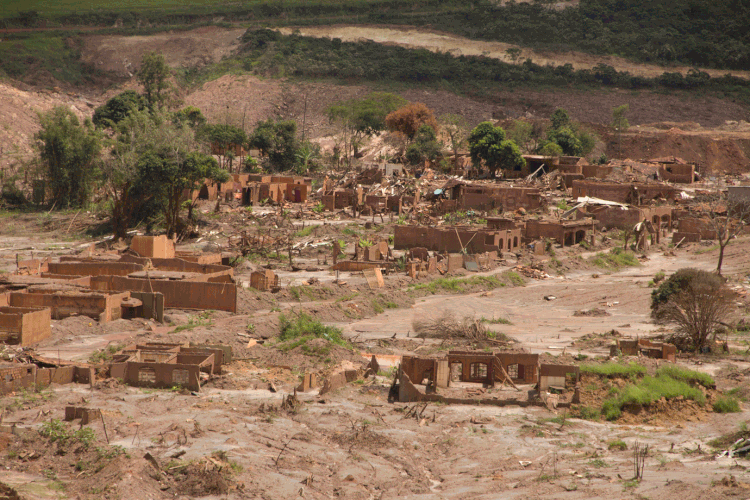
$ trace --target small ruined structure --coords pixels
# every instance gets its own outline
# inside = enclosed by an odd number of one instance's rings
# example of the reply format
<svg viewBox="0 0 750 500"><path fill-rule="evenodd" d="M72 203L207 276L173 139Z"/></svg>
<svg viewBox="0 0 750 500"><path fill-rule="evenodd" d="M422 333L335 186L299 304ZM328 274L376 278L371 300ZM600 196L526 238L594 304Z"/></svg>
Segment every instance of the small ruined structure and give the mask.
<svg viewBox="0 0 750 500"><path fill-rule="evenodd" d="M536 210L544 205L544 199L539 188L504 186L496 183L488 184L472 184L454 180L446 183L442 189L449 200L455 200L457 209L487 210L496 209L503 211L514 211L522 208L526 210Z"/></svg>
<svg viewBox="0 0 750 500"><path fill-rule="evenodd" d="M580 382L580 368L576 365L564 365L542 364L540 367L540 371L538 388L540 392L552 390L564 391L568 388L577 387Z"/></svg>
<svg viewBox="0 0 750 500"><path fill-rule="evenodd" d="M610 356L615 356L621 354L629 356L643 356L658 359L663 359L675 363L677 350L673 344L657 342L653 342L647 339L640 339L616 339L616 344L611 346L610 351Z"/></svg>
<svg viewBox="0 0 750 500"><path fill-rule="evenodd" d="M675 199L678 190L670 185L661 183L623 183L583 180L574 180L572 183L572 196L577 198L580 197L593 197L625 204L639 205L643 205L652 200L661 199L671 201Z"/></svg>
<svg viewBox="0 0 750 500"><path fill-rule="evenodd" d="M486 229L479 229L466 226L442 227L433 227L396 225L394 232L394 249L408 249L414 247L423 247L433 251L444 253L457 253L462 252L475 253L513 251L517 249L521 243L520 229L504 229L500 230Z"/></svg>
<svg viewBox="0 0 750 500"><path fill-rule="evenodd" d="M501 406L509 404L524 406L544 404L541 400L530 398L528 393L521 392L517 385L531 385L537 383L540 375L538 354L501 352L491 353L480 351L450 351L444 358L426 358L403 355L398 374L399 388L399 401L441 401L446 403L467 404L488 404ZM515 391L503 397L485 397L485 387L495 387L499 384Z"/></svg>
<svg viewBox="0 0 750 500"><path fill-rule="evenodd" d="M49 308L27 307L12 307L4 306L0 308L0 344L6 344L24 346L35 344L51 336L51 312Z"/></svg>
<svg viewBox="0 0 750 500"><path fill-rule="evenodd" d="M220 374L224 363L225 355L231 356L231 351L226 348L207 346L186 347L179 344L148 343L131 345L114 355L110 368L110 377L120 378L130 385L142 387L153 387L166 388L178 385L199 392L202 379L206 380L215 374Z"/></svg>
<svg viewBox="0 0 750 500"><path fill-rule="evenodd" d="M526 221L524 234L526 239L530 241L542 239L553 239L559 244L563 246L568 246L577 244L585 240L589 231L593 230L594 226L593 219L569 220L553 220L549 219L545 220L530 219Z"/></svg>
<svg viewBox="0 0 750 500"><path fill-rule="evenodd" d="M278 276L271 270L267 269L251 272L250 279L250 285L251 287L261 291L278 291L280 288L280 284Z"/></svg>

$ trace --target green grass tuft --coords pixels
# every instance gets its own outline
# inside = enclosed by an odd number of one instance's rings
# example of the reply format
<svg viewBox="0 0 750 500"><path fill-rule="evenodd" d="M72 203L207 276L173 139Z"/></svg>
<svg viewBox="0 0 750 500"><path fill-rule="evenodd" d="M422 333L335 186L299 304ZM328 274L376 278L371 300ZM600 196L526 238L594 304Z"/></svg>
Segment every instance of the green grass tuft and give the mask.
<svg viewBox="0 0 750 500"><path fill-rule="evenodd" d="M634 362L632 362L627 365L614 362L609 362L602 364L585 364L580 367L582 373L589 373L610 378L621 377L636 376L645 375L647 371L645 367Z"/></svg>
<svg viewBox="0 0 750 500"><path fill-rule="evenodd" d="M633 252L629 251L625 251L618 247L616 247L611 249L608 253L598 253L590 260L592 264L598 267L609 270L616 271L626 267L640 266L640 263Z"/></svg>
<svg viewBox="0 0 750 500"><path fill-rule="evenodd" d="M730 396L723 396L713 403L713 408L714 412L719 413L737 413L741 412L739 401L735 398Z"/></svg>
<svg viewBox="0 0 750 500"><path fill-rule="evenodd" d="M677 380L693 384L699 384L707 388L715 388L715 380L708 374L683 368L672 364L663 366L657 370L656 375L658 376L665 375Z"/></svg>

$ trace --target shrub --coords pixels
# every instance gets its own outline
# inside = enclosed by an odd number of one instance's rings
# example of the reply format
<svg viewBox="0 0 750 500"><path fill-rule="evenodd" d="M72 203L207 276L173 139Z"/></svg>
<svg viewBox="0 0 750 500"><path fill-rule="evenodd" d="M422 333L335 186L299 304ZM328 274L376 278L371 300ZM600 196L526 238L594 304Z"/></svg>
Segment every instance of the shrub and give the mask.
<svg viewBox="0 0 750 500"><path fill-rule="evenodd" d="M734 294L726 285L722 277L710 272L688 268L679 270L652 292L651 317L659 324L673 324L677 326L679 339L684 347L699 351L705 346L709 336L714 332L724 318L734 308L733 299Z"/></svg>
<svg viewBox="0 0 750 500"><path fill-rule="evenodd" d="M719 413L737 413L741 412L739 401L735 398L730 396L723 396L713 403L713 408L714 412Z"/></svg>
<svg viewBox="0 0 750 500"><path fill-rule="evenodd" d="M627 444L623 441L618 439L619 440L614 440L609 442L608 444L608 448L609 450L613 450L626 451L628 448Z"/></svg>

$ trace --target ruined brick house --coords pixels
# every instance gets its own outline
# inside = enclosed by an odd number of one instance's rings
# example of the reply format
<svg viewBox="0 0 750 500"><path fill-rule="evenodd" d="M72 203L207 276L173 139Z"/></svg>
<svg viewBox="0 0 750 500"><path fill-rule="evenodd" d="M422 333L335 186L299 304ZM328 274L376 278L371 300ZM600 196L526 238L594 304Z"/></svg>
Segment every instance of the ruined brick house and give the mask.
<svg viewBox="0 0 750 500"><path fill-rule="evenodd" d="M442 187L448 198L456 201L458 208L464 210L469 209L485 211L495 209L506 211L514 211L520 208L527 210L536 210L544 205L544 199L539 189L535 188L504 186L496 184L470 184L457 181L451 181Z"/></svg>
<svg viewBox="0 0 750 500"><path fill-rule="evenodd" d="M596 227L599 229L631 229L638 223L647 220L651 222L657 228L661 229L662 233L671 231L673 215L673 207L669 206L617 206L590 204L580 212L582 217L593 217L596 221Z"/></svg>
<svg viewBox="0 0 750 500"><path fill-rule="evenodd" d="M454 227L432 227L397 225L394 231L394 249L408 249L414 247L423 247L429 250L442 253L456 253L461 252L476 253L513 251L521 245L520 231L516 229L504 229L500 230L482 229L458 226Z"/></svg>
<svg viewBox="0 0 750 500"><path fill-rule="evenodd" d="M504 370L514 384L535 384L538 379L539 354L517 353L489 353L481 351L449 351L445 358L425 358L413 356L402 356L400 370L407 375L413 384L423 385L440 388L450 387L451 382L464 382L479 383L491 386L497 382L505 380Z"/></svg>
<svg viewBox="0 0 750 500"><path fill-rule="evenodd" d="M688 164L673 162L659 162L658 176L660 180L667 182L690 184L694 182L696 175L696 169L695 164Z"/></svg>
<svg viewBox="0 0 750 500"><path fill-rule="evenodd" d="M526 221L524 234L526 241L532 241L542 239L553 239L559 244L563 246L568 246L577 244L585 240L589 231L593 230L594 226L594 219L587 218L579 220L544 220L530 219Z"/></svg>
<svg viewBox="0 0 750 500"><path fill-rule="evenodd" d="M574 198L583 197L588 197L599 198L620 203L636 205L643 205L652 200L662 199L672 201L675 199L678 190L669 185L660 183L634 183L624 184L612 182L608 182L584 180L576 180L572 182L572 195Z"/></svg>
<svg viewBox="0 0 750 500"><path fill-rule="evenodd" d="M179 385L194 391L199 391L202 380L209 378L215 374L221 373L225 350L208 346L188 347L177 344L165 344L149 343L129 346L114 355L110 368L110 376L114 378L120 378L130 385L142 387L152 387L165 388Z"/></svg>
<svg viewBox="0 0 750 500"><path fill-rule="evenodd" d="M663 359L675 363L677 350L673 344L657 342L653 342L647 339L642 339L616 339L615 345L611 346L610 353L611 356L617 356L621 354L628 356L643 356L658 359Z"/></svg>

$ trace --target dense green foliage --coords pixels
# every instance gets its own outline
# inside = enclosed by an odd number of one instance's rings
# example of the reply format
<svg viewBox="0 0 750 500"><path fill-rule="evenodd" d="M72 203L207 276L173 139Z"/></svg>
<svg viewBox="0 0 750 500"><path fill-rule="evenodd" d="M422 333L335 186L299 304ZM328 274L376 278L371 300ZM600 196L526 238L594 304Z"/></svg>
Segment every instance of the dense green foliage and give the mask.
<svg viewBox="0 0 750 500"><path fill-rule="evenodd" d="M712 78L704 72L693 72L684 77L678 73L668 73L656 78L647 78L616 71L612 66L601 64L591 69L576 70L569 64L561 66L540 66L528 60L520 64L511 64L495 59L472 56L460 56L384 45L369 41L343 42L337 39L318 39L296 35L285 36L269 30L248 30L242 38L243 44L237 57L224 61L217 66L200 70L187 71L184 75L187 81L200 81L204 75L222 71L244 70L272 76L295 76L309 78L335 78L347 81L401 82L438 85L471 93L486 93L492 89L510 85L567 87L572 86L596 87L607 86L632 89L701 89L737 93L750 98L750 82L740 78L728 76Z"/></svg>
<svg viewBox="0 0 750 500"><path fill-rule="evenodd" d="M82 125L71 110L63 106L59 106L39 116L41 127L40 131L35 135L47 184L53 203L60 208L69 206L82 207L86 205L92 192L97 174L97 162L101 148L101 140L90 121Z"/></svg>
<svg viewBox="0 0 750 500"><path fill-rule="evenodd" d="M718 399L712 405L714 412L719 413L738 413L742 411L739 402L736 398L729 396L723 396Z"/></svg>
<svg viewBox="0 0 750 500"><path fill-rule="evenodd" d="M270 120L259 122L248 140L248 145L252 148L257 148L262 154L268 158L268 166L273 170L277 171L292 170L299 160L300 145L297 138L297 124L293 120L275 121Z"/></svg>
<svg viewBox="0 0 750 500"><path fill-rule="evenodd" d="M417 165L427 160L434 161L441 155L442 145L438 140L434 129L428 125L422 125L418 130L413 140L406 150L406 158L409 163L413 165Z"/></svg>
<svg viewBox="0 0 750 500"><path fill-rule="evenodd" d="M32 33L32 34L10 35L3 34L0 44L0 77L5 76L20 80L31 78L44 80L48 79L48 75L57 80L77 84L83 84L91 81L98 72L92 65L83 62L80 58L80 41L76 39L42 33Z"/></svg>
<svg viewBox="0 0 750 500"><path fill-rule="evenodd" d="M94 113L92 121L98 127L114 127L133 111L139 111L145 109L146 105L146 101L144 97L133 90L127 90L110 99L103 105L97 108Z"/></svg>
<svg viewBox="0 0 750 500"><path fill-rule="evenodd" d="M163 54L153 51L142 54L141 67L137 74L137 79L144 89L144 94L149 108L153 109L163 103L166 97L166 92L170 86L168 80L171 71L167 65Z"/></svg>
<svg viewBox="0 0 750 500"><path fill-rule="evenodd" d="M499 170L512 171L520 171L527 165L516 143L506 138L506 133L501 127L495 126L490 122L482 122L475 127L469 135L468 139L470 155L474 165L484 164L493 175Z"/></svg>

